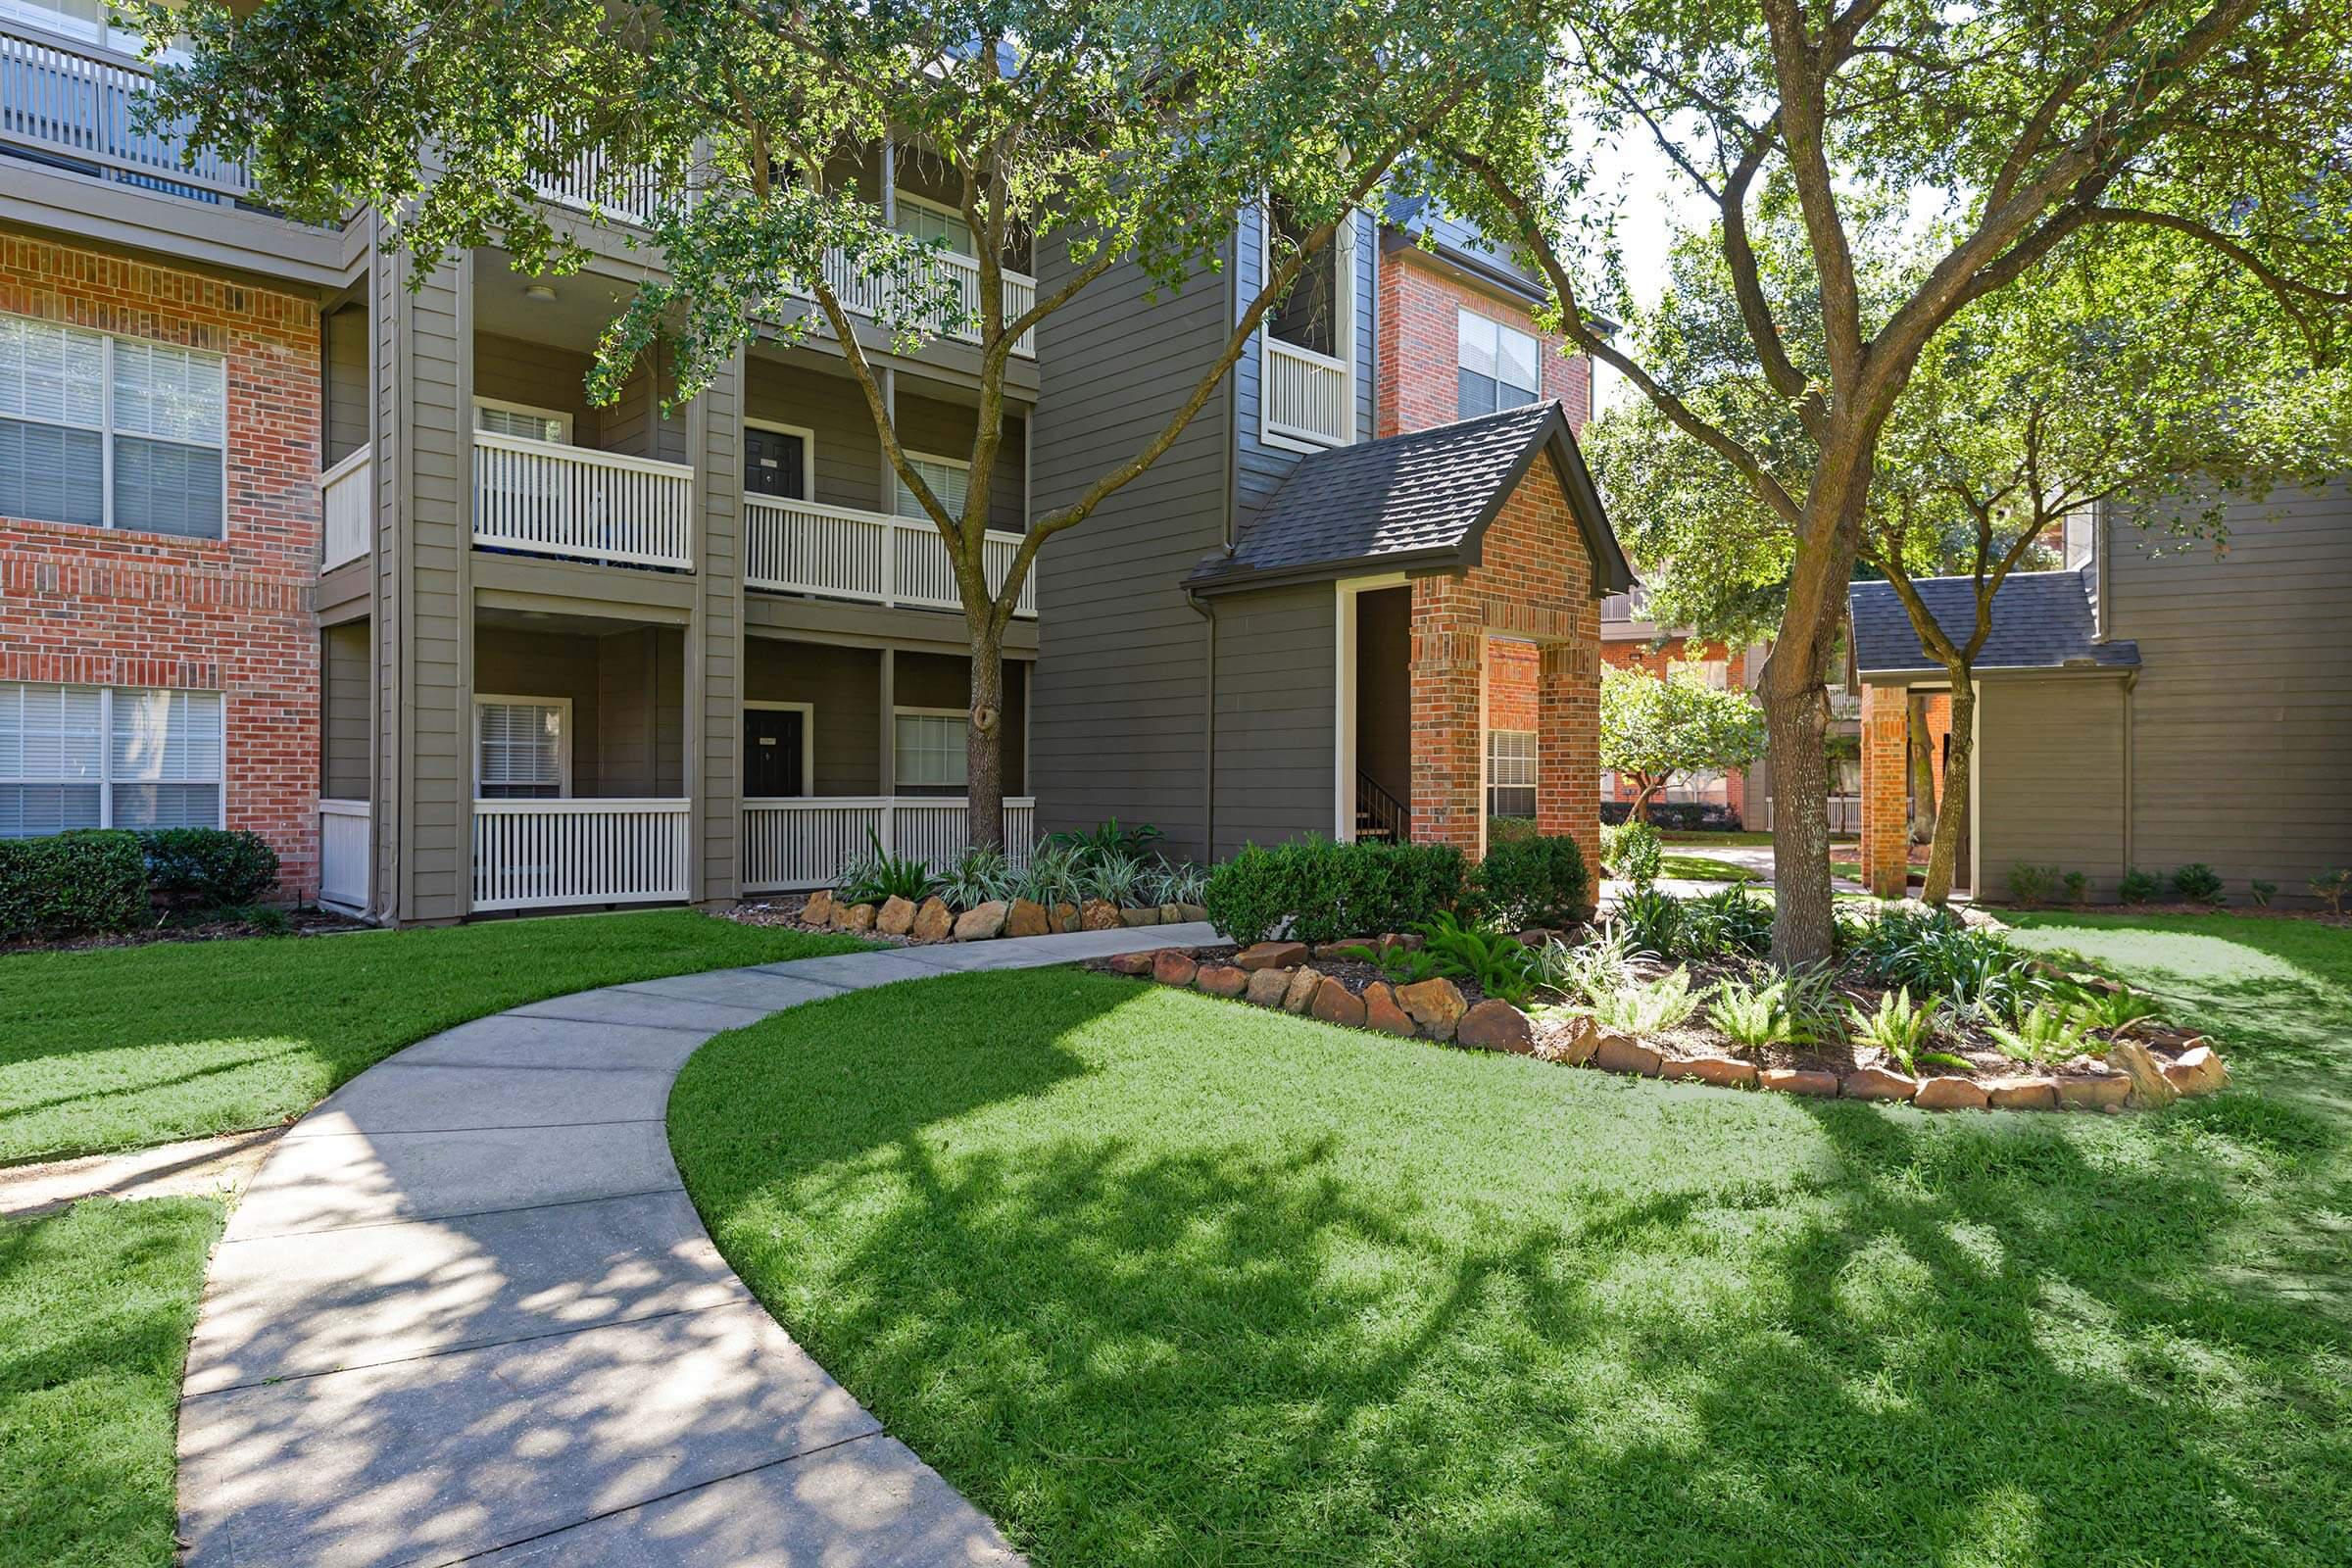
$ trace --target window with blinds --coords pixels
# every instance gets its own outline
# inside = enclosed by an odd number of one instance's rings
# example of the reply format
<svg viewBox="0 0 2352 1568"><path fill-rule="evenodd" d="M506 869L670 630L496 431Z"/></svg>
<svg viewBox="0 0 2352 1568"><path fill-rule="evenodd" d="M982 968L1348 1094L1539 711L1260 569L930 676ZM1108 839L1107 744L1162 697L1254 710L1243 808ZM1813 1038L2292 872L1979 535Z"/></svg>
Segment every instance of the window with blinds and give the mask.
<svg viewBox="0 0 2352 1568"><path fill-rule="evenodd" d="M1498 729L1487 731L1489 815L1533 818L1537 813L1537 732Z"/></svg>
<svg viewBox="0 0 2352 1568"><path fill-rule="evenodd" d="M912 711L902 710L895 713L896 782L900 790L914 793L961 790L967 786L966 718L961 712Z"/></svg>
<svg viewBox="0 0 2352 1568"><path fill-rule="evenodd" d="M83 828L112 827L138 829L222 825L224 791L224 700L220 693L0 683L0 839L28 837Z"/></svg>
<svg viewBox="0 0 2352 1568"><path fill-rule="evenodd" d="M567 737L569 703L559 700L504 698L477 698L476 788L479 799L556 799L569 795Z"/></svg>
<svg viewBox="0 0 2352 1568"><path fill-rule="evenodd" d="M225 363L220 356L0 315L0 515L206 539L223 537L225 501Z"/></svg>
<svg viewBox="0 0 2352 1568"><path fill-rule="evenodd" d="M899 192L894 207L896 228L920 241L941 243L949 252L972 258L976 253L971 229L961 215L910 198L905 192Z"/></svg>
<svg viewBox="0 0 2352 1568"><path fill-rule="evenodd" d="M1465 310L1457 312L1458 416L1468 418L1533 403L1541 398L1541 345L1535 337Z"/></svg>
<svg viewBox="0 0 2352 1568"><path fill-rule="evenodd" d="M557 412L506 404L476 402L475 411L476 428L489 433L555 444L569 444L571 431L569 416Z"/></svg>
<svg viewBox="0 0 2352 1568"><path fill-rule="evenodd" d="M907 462L953 516L960 516L968 494L968 465L955 460L908 453ZM902 517L928 519L929 515L913 492L894 470L893 477L896 514Z"/></svg>

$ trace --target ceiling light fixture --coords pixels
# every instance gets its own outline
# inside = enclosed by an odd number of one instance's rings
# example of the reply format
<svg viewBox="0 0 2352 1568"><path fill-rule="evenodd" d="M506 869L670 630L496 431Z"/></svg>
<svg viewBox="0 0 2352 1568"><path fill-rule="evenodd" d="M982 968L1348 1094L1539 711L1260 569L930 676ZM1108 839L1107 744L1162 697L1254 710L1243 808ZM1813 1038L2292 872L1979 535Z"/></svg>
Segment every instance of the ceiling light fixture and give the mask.
<svg viewBox="0 0 2352 1568"><path fill-rule="evenodd" d="M525 298L542 303L551 303L556 301L558 297L557 291L553 285L542 282L534 282L525 285L522 292Z"/></svg>

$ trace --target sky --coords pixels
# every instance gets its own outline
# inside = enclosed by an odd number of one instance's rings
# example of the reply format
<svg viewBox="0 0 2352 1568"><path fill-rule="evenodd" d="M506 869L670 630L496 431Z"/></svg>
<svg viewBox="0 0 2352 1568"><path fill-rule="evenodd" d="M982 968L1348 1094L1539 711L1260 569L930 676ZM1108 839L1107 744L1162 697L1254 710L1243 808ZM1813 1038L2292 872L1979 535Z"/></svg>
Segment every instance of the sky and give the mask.
<svg viewBox="0 0 2352 1568"><path fill-rule="evenodd" d="M1640 306L1655 305L1664 285L1668 254L1676 228L1703 225L1710 208L1686 175L1669 163L1650 138L1629 139L1601 151L1596 158L1597 184L1620 200L1618 232L1625 259L1627 277ZM1604 365L1596 365L1594 383L1595 411L1614 408L1622 399L1637 395L1623 376Z"/></svg>

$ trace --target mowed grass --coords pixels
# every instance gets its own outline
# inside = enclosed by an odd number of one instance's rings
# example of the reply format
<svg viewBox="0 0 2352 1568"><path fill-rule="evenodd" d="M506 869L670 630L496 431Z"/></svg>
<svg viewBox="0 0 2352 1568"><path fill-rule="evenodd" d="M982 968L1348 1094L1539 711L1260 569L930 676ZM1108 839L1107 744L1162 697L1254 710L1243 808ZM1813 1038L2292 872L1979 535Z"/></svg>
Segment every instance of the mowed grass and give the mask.
<svg viewBox="0 0 2352 1568"><path fill-rule="evenodd" d="M0 1568L167 1568L173 1560L175 1414L181 1376L210 1247L221 1228L222 1205L211 1200L172 1199L137 1201L88 1200L53 1217L0 1223Z"/></svg>
<svg viewBox="0 0 2352 1568"><path fill-rule="evenodd" d="M1738 864L1706 857L1669 852L1661 857L1660 875L1667 878L1694 880L1714 880L1741 882L1755 879L1755 873Z"/></svg>
<svg viewBox="0 0 2352 1568"><path fill-rule="evenodd" d="M598 916L500 921L452 928L0 956L0 1164L125 1149L272 1124L300 1113L353 1075L406 1045L468 1019L584 988L707 969L786 959L865 947L856 939L740 925L683 908Z"/></svg>
<svg viewBox="0 0 2352 1568"><path fill-rule="evenodd" d="M2346 1294L2352 934L2226 917L2214 922L2045 922L2038 938L2106 956L2228 1038L2240 1089L2152 1116L1953 1116L1668 1086L1375 1038L1076 970L959 976L829 1000L714 1041L691 1061L670 1102L672 1147L721 1250L789 1329L896 1432L995 1517L1040 1568L1102 1565L2009 1564L2338 1564L2352 1560L2352 1309Z"/></svg>

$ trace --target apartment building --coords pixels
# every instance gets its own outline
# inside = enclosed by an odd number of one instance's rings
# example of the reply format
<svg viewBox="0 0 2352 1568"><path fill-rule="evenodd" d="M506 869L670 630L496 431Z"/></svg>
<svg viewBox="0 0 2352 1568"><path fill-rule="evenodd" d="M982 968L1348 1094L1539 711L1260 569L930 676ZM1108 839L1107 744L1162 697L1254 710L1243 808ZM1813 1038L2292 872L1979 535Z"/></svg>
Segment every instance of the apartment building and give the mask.
<svg viewBox="0 0 2352 1568"><path fill-rule="evenodd" d="M401 924L530 908L728 900L825 883L872 832L902 853L950 858L964 842L965 638L944 549L892 470L836 343L785 334L794 305L709 388L665 416L667 366L649 363L608 408L582 393L596 337L649 266L626 206L592 219L584 176L543 190L592 255L576 275L527 276L496 246L453 256L421 280L376 216L310 228L255 206L242 170L127 129L146 72L102 24L19 3L0 22L0 579L9 585L0 661L0 834L187 821L255 828L281 854L285 893ZM1457 514L1415 554L1339 578L1314 562L1274 588L1214 571L1304 464L1375 443L1384 227L1365 218L1301 282L1175 453L1044 556L1008 635L1004 723L1010 839L1115 816L1158 822L1192 855L1305 830L1353 832L1358 779L1340 606L1409 585L1410 614L1372 613L1367 645L1396 646L1362 710L1380 727L1443 688L1452 706L1443 765L1413 758L1406 832L1481 841L1483 648L1496 626L1558 647L1555 707L1589 726L1593 608L1625 575L1564 419L1491 433L1481 480L1420 497ZM1164 301L1114 275L1014 354L993 560L1008 561L1026 520L1154 430L1263 261L1264 214L1238 221L1226 271ZM861 328L899 428L935 490L956 501L976 419L978 349L944 327L909 353ZM942 241L959 286L978 287L969 240L920 150L883 142L823 174L875 197L898 225ZM1505 584L1472 582L1497 514L1529 562ZM1025 309L1052 257L1005 256L1006 309ZM1402 650L1444 609L1457 637L1426 671ZM1346 499L1379 509L1381 476L1360 472Z"/></svg>

